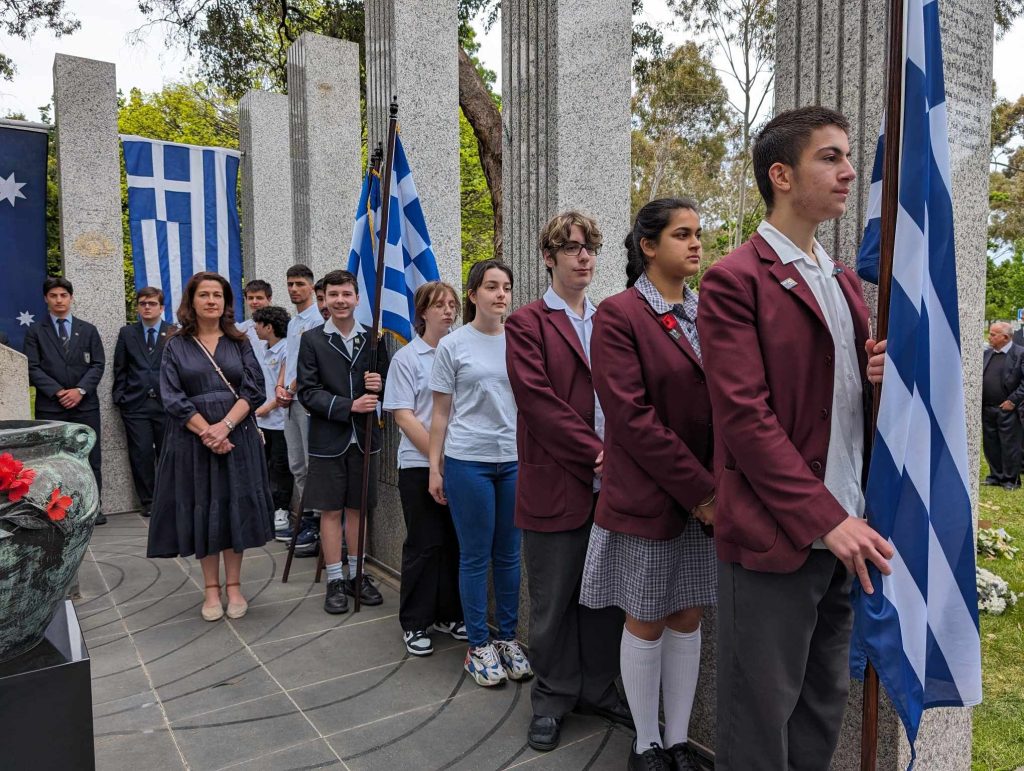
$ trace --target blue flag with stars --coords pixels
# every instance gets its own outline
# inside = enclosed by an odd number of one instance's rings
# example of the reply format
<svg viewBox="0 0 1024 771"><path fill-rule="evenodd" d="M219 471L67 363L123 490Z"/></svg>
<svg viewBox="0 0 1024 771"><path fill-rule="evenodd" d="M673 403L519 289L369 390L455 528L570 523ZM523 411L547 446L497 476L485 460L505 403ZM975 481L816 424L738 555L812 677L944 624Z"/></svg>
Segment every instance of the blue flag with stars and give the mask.
<svg viewBox="0 0 1024 771"><path fill-rule="evenodd" d="M0 124L0 269L4 278L0 283L0 329L6 336L11 347L21 351L26 330L45 313L42 286L46 276L46 186L48 131L30 124L20 125L18 121L5 121Z"/></svg>

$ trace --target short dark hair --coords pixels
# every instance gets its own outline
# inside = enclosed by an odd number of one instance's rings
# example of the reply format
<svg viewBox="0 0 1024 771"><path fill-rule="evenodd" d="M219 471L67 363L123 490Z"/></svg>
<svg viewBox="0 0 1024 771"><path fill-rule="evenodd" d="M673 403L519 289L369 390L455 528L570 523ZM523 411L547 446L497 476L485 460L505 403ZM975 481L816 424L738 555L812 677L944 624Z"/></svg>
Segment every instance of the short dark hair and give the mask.
<svg viewBox="0 0 1024 771"><path fill-rule="evenodd" d="M774 192L769 175L770 169L776 162L795 167L813 132L820 127L835 126L849 134L850 127L848 119L837 111L821 106L812 105L783 112L771 119L761 130L755 138L752 151L755 180L768 212L772 211L774 204Z"/></svg>
<svg viewBox="0 0 1024 771"><path fill-rule="evenodd" d="M319 279L314 285L314 292L323 292L325 288L324 278Z"/></svg>
<svg viewBox="0 0 1024 771"><path fill-rule="evenodd" d="M43 283L42 292L44 296L50 291L57 288L64 289L70 294L74 295L73 285L69 280L61 276L48 276Z"/></svg>
<svg viewBox="0 0 1024 771"><path fill-rule="evenodd" d="M287 269L286 274L286 278L303 278L307 280L312 284L314 281L314 275L311 269L307 266L303 264L296 264Z"/></svg>
<svg viewBox="0 0 1024 771"><path fill-rule="evenodd" d="M164 294L160 288L149 286L137 290L136 296L136 301L140 300L147 297L155 297L160 305L164 306Z"/></svg>
<svg viewBox="0 0 1024 771"><path fill-rule="evenodd" d="M468 274L466 285L466 297L463 317L467 323L473 321L476 316L476 303L469 298L469 292L478 291L482 285L486 272L492 268L502 270L506 275L511 286L513 282L513 273L510 267L500 259L490 258L479 261L472 265Z"/></svg>
<svg viewBox="0 0 1024 771"><path fill-rule="evenodd" d="M224 301L224 308L219 321L219 326L224 336L235 341L240 341L246 339L245 334L239 331L234 322L234 298L232 288L229 281L217 272L204 271L195 274L191 277L183 291L180 303L176 313L179 327L173 334L194 337L198 334L198 323L194 305L194 298L200 284L205 281L217 282L221 287Z"/></svg>
<svg viewBox="0 0 1024 771"><path fill-rule="evenodd" d="M243 291L243 295L254 293L263 292L269 300L273 296L273 291L271 285L266 281L258 279L254 279L246 283Z"/></svg>
<svg viewBox="0 0 1024 771"><path fill-rule="evenodd" d="M287 336L287 328L290 318L288 313L285 309L278 306L268 306L253 311L252 318L253 322L263 324L267 324L271 326L276 337L283 338Z"/></svg>
<svg viewBox="0 0 1024 771"><path fill-rule="evenodd" d="M352 285L357 295L359 294L358 281L356 276L352 273L346 270L335 270L327 273L322 279L323 286L325 293L327 287L331 285L338 286L348 284Z"/></svg>

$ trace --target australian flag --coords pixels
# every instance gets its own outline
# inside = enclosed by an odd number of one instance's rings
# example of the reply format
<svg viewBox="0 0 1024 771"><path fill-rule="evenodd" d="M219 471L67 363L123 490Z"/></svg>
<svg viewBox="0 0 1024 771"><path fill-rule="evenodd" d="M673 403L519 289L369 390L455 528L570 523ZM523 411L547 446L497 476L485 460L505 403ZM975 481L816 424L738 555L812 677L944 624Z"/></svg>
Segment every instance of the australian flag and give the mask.
<svg viewBox="0 0 1024 771"><path fill-rule="evenodd" d="M240 153L226 148L193 146L122 135L128 190L129 222L136 290L149 285L162 289L165 296L165 319L173 322L186 283L197 272L213 270L228 279L234 291L234 318L242 319L242 265L239 218L236 193Z"/></svg>
<svg viewBox="0 0 1024 771"><path fill-rule="evenodd" d="M13 348L21 350L26 330L47 312L41 289L46 276L46 189L48 132L46 128L18 121L5 120L0 123L0 262L3 278L0 282L0 328Z"/></svg>
<svg viewBox="0 0 1024 771"><path fill-rule="evenodd" d="M389 216L382 297L381 328L389 331L403 342L411 340L414 334L414 298L416 290L425 283L440 279L424 216L400 136L396 136L391 183ZM381 187L379 174L370 169L365 177L356 215L347 269L357 276L361 301L355 311L356 319L368 329L372 326L375 304L377 245L380 234L380 211Z"/></svg>
<svg viewBox="0 0 1024 771"><path fill-rule="evenodd" d="M872 525L895 547L891 576L882 577L872 568L872 582L883 590L869 596L855 589L851 671L856 678L862 676L867 660L873 664L901 720L913 748L925 707L977 705L981 699L980 644L961 355L949 150L938 0L904 0L905 35L902 149L885 374L866 492L866 510ZM871 216L858 259L858 273L867 278L877 276L882 164L876 159Z"/></svg>

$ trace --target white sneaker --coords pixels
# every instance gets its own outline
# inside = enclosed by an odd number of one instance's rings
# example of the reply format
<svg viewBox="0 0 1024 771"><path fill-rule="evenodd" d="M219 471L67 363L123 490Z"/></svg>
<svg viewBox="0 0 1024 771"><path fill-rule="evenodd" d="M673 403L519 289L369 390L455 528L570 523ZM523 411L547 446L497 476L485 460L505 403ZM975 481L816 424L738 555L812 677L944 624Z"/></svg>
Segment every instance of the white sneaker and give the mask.
<svg viewBox="0 0 1024 771"><path fill-rule="evenodd" d="M464 641L468 641L468 634L465 623L461 621L455 622L435 622L433 625L433 631L450 635L454 640Z"/></svg>
<svg viewBox="0 0 1024 771"><path fill-rule="evenodd" d="M426 631L421 630L415 631L405 631L403 635L405 646L410 655L422 657L428 656L433 653L433 648L431 639Z"/></svg>
<svg viewBox="0 0 1024 771"><path fill-rule="evenodd" d="M496 640L493 645L496 649L502 665L506 672L509 679L517 681L530 679L534 674L529 662L518 641L513 640Z"/></svg>
<svg viewBox="0 0 1024 771"><path fill-rule="evenodd" d="M277 509L274 513L274 520L275 540L281 542L290 542L292 535L292 528L288 511L284 509Z"/></svg>
<svg viewBox="0 0 1024 771"><path fill-rule="evenodd" d="M488 687L500 685L507 681L508 677L505 669L499 659L498 653L493 644L488 643L482 646L469 648L465 659L464 668L480 686Z"/></svg>

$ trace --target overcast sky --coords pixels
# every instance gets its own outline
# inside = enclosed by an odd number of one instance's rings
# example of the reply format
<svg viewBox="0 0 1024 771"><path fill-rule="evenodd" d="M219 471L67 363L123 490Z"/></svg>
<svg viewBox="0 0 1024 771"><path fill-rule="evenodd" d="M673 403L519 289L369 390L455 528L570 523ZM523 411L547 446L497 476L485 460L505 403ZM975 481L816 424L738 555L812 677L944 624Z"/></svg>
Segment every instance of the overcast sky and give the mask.
<svg viewBox="0 0 1024 771"><path fill-rule="evenodd" d="M82 21L82 28L72 35L58 40L46 31L39 32L28 42L0 35L0 49L15 60L18 71L13 82L0 81L0 115L19 111L31 120L38 120L38 107L49 103L52 90L52 62L56 52L116 62L118 87L125 92L134 86L149 92L159 90L164 84L188 79L194 66L181 50L167 48L161 30L144 31L140 42L130 42L130 33L145 26L145 20L138 10L136 0L67 0L67 9ZM1018 23L1004 39L996 43L994 69L999 94L1013 100L1024 93L1024 23ZM482 36L481 56L486 65L498 73L500 86L500 24ZM666 9L664 0L645 0L645 14L652 23L671 25L672 16ZM668 26L665 35L670 42L683 38L682 32Z"/></svg>

